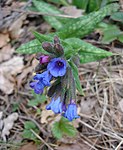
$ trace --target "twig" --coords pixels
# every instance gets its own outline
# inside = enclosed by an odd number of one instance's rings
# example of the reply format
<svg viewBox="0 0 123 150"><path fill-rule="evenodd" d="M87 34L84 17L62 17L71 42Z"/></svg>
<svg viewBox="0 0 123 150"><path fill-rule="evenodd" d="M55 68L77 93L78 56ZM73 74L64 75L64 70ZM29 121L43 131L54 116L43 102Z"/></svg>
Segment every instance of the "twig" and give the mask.
<svg viewBox="0 0 123 150"><path fill-rule="evenodd" d="M81 120L78 121L81 123L92 130L93 130L101 134L106 135L115 139L122 140L123 140L123 138L114 133L115 134L110 133L110 134L106 132L96 129L88 124L84 122Z"/></svg>
<svg viewBox="0 0 123 150"><path fill-rule="evenodd" d="M72 16L61 14L56 14L48 13L44 13L32 11L26 10L27 11L19 9L14 9L8 8L10 9L1 8L5 11L9 11L8 10L10 11L22 13L25 13L29 15L37 15L50 16L57 17L70 18L79 18L77 17Z"/></svg>
<svg viewBox="0 0 123 150"><path fill-rule="evenodd" d="M123 144L123 140L122 140L115 149L115 150L119 150L121 145Z"/></svg>
<svg viewBox="0 0 123 150"><path fill-rule="evenodd" d="M53 150L53 148L40 137L34 130L30 129L31 132L40 140L51 150Z"/></svg>

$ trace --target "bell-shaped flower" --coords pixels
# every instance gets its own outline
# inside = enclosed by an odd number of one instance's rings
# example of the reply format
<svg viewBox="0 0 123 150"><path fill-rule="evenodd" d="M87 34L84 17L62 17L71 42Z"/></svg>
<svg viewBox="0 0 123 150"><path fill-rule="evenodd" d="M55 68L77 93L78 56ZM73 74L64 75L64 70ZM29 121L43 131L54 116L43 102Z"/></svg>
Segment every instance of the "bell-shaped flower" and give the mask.
<svg viewBox="0 0 123 150"><path fill-rule="evenodd" d="M34 80L38 80L45 86L50 86L50 80L52 79L52 75L48 72L50 71L46 71L40 74L36 74L33 78Z"/></svg>
<svg viewBox="0 0 123 150"><path fill-rule="evenodd" d="M75 119L80 117L77 115L77 107L75 103L75 102L72 101L68 106L66 112L64 113L64 117L66 117L69 121L73 121L71 120Z"/></svg>
<svg viewBox="0 0 123 150"><path fill-rule="evenodd" d="M33 91L37 94L42 94L43 93L44 85L39 81L35 82L31 82L30 85L31 88L35 90Z"/></svg>
<svg viewBox="0 0 123 150"><path fill-rule="evenodd" d="M50 86L50 80L52 79L52 75L48 72L50 71L46 71L40 74L37 74L33 77L35 81L36 80L38 81L32 82L31 81L30 86L33 90L34 88L34 92L37 94L42 94L43 92L44 87L46 86Z"/></svg>
<svg viewBox="0 0 123 150"><path fill-rule="evenodd" d="M55 114L62 113L65 109L65 104L62 102L61 101L59 96L57 99L54 99L54 96L51 101L46 107L47 110L52 110Z"/></svg>
<svg viewBox="0 0 123 150"><path fill-rule="evenodd" d="M66 72L67 65L65 60L61 58L55 58L51 60L48 64L47 68L51 75L55 77L62 76L64 76Z"/></svg>

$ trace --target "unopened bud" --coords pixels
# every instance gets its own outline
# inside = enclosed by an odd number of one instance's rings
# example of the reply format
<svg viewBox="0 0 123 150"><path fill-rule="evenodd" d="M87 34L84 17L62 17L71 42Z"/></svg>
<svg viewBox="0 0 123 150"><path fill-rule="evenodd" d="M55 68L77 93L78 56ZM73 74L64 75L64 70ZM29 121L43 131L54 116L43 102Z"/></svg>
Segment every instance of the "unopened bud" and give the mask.
<svg viewBox="0 0 123 150"><path fill-rule="evenodd" d="M50 60L50 56L48 55L41 55L39 59L40 63L40 64L44 64L49 62Z"/></svg>
<svg viewBox="0 0 123 150"><path fill-rule="evenodd" d="M60 41L58 37L56 35L54 38L54 44L60 44Z"/></svg>
<svg viewBox="0 0 123 150"><path fill-rule="evenodd" d="M42 42L42 46L44 50L50 53L54 53L52 44L48 42L44 42L43 44Z"/></svg>
<svg viewBox="0 0 123 150"><path fill-rule="evenodd" d="M64 54L64 52L63 47L59 44L55 44L54 47L56 55L60 56Z"/></svg>

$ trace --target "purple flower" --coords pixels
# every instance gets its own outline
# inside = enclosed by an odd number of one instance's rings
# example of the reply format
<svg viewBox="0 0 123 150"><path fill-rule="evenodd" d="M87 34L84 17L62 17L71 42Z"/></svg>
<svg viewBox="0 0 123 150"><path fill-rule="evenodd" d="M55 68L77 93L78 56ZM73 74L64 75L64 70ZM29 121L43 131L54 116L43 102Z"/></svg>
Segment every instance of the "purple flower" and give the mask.
<svg viewBox="0 0 123 150"><path fill-rule="evenodd" d="M69 104L67 109L64 115L64 117L66 117L69 121L73 121L72 120L80 117L77 115L77 107L74 101L70 101L72 102Z"/></svg>
<svg viewBox="0 0 123 150"><path fill-rule="evenodd" d="M40 63L40 64L44 64L49 62L50 61L50 57L47 55L41 55L39 59Z"/></svg>
<svg viewBox="0 0 123 150"><path fill-rule="evenodd" d="M55 58L51 60L48 65L47 68L52 76L56 77L60 76L64 76L66 72L66 61L64 59L60 58Z"/></svg>
<svg viewBox="0 0 123 150"><path fill-rule="evenodd" d="M52 79L52 75L48 72L50 71L46 71L40 74L36 74L33 78L34 80L38 80L45 86L50 86L50 80Z"/></svg>
<svg viewBox="0 0 123 150"><path fill-rule="evenodd" d="M44 85L39 81L35 82L31 82L30 85L31 88L35 90L33 91L37 94L42 94L43 93Z"/></svg>
<svg viewBox="0 0 123 150"><path fill-rule="evenodd" d="M66 106L65 108L65 104L63 104L63 101L62 103L59 96L57 99L52 98L51 102L46 106L47 111L48 110L52 110L55 114L62 113L64 110L65 112Z"/></svg>
<svg viewBox="0 0 123 150"><path fill-rule="evenodd" d="M36 74L34 77L34 80L38 80L34 82L32 82L30 83L30 87L35 90L33 91L37 94L42 94L43 92L44 87L46 86L50 86L50 80L52 79L52 75L48 72L50 71L46 71L40 74Z"/></svg>

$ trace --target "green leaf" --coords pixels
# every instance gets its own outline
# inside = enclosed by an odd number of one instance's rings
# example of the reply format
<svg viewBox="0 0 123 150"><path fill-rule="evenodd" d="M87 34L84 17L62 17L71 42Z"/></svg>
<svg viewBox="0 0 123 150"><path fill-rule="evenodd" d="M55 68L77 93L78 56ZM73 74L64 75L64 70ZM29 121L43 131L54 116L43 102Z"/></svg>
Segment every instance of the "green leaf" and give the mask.
<svg viewBox="0 0 123 150"><path fill-rule="evenodd" d="M109 28L105 30L104 29L103 36L103 37L101 41L103 43L108 44L114 40L116 40L119 36L123 34L123 31L122 33L118 27L114 27L110 28L112 27Z"/></svg>
<svg viewBox="0 0 123 150"><path fill-rule="evenodd" d="M90 13L90 14L83 16L68 22L60 31L56 33L59 37L63 39L71 37L83 37L88 34L92 32L96 27L98 23L102 21L104 17L110 15L114 12L115 12L119 9L119 5L115 3L108 5L100 9L99 11Z"/></svg>
<svg viewBox="0 0 123 150"><path fill-rule="evenodd" d="M78 7L79 8L86 10L87 8L87 6L89 2L89 0L73 0L72 4L73 2L73 6L74 5Z"/></svg>
<svg viewBox="0 0 123 150"><path fill-rule="evenodd" d="M62 117L59 122L56 122L53 124L52 131L53 134L56 138L61 139L63 135L71 136L75 136L77 131L70 123L66 118Z"/></svg>
<svg viewBox="0 0 123 150"><path fill-rule="evenodd" d="M56 15L59 14L57 15L62 14L64 13L61 11L56 7L50 4L46 3L45 2L40 0L41 1L33 0L33 3L35 7L36 7L39 12L49 14L47 13ZM62 18L55 16L43 16L43 17L45 20L46 21L54 28L57 30L61 29L63 26L64 25L63 22L65 23L65 22L70 19L66 18Z"/></svg>
<svg viewBox="0 0 123 150"><path fill-rule="evenodd" d="M80 62L82 63L86 63L95 61L100 60L102 59L113 55L111 52L108 52L100 48L98 48L94 46L93 45L81 40L77 38L72 38L64 40L69 43L73 48L74 50L74 54L72 55L78 54L78 55L80 58Z"/></svg>
<svg viewBox="0 0 123 150"><path fill-rule="evenodd" d="M81 85L79 77L78 69L76 65L71 61L69 61L69 63L72 69L75 81L77 90L79 91L81 95L84 95Z"/></svg>
<svg viewBox="0 0 123 150"><path fill-rule="evenodd" d="M55 137L58 139L61 139L63 134L61 129L60 128L60 123L59 122L55 122L53 125L52 129L51 129L54 136Z"/></svg>
<svg viewBox="0 0 123 150"><path fill-rule="evenodd" d="M118 36L118 40L123 43L123 34Z"/></svg>
<svg viewBox="0 0 123 150"><path fill-rule="evenodd" d="M28 106L36 106L46 101L46 96L44 94L40 95L34 93L34 95L33 93L34 99L29 101L28 104Z"/></svg>
<svg viewBox="0 0 123 150"><path fill-rule="evenodd" d="M111 18L113 20L118 21L123 23L123 12L117 12L113 14L112 13Z"/></svg>
<svg viewBox="0 0 123 150"><path fill-rule="evenodd" d="M101 0L89 0L89 3L87 12L90 12L98 10L100 8Z"/></svg>
<svg viewBox="0 0 123 150"><path fill-rule="evenodd" d="M41 34L35 31L33 31L33 33L36 38L40 43L48 41L48 42L52 42L53 40L53 34L51 35L52 34L48 35Z"/></svg>
<svg viewBox="0 0 123 150"><path fill-rule="evenodd" d="M34 40L33 40L24 44L21 45L16 51L19 53L27 54L31 54L39 52L46 53L41 46L41 43L36 39Z"/></svg>
<svg viewBox="0 0 123 150"><path fill-rule="evenodd" d="M72 137L75 136L76 136L77 131L75 127L71 124L70 123L66 118L62 117L60 121L61 123L61 129L63 132L65 134Z"/></svg>
<svg viewBox="0 0 123 150"><path fill-rule="evenodd" d="M24 124L24 128L27 129L35 129L36 127L35 123L34 123L31 121L26 121Z"/></svg>

